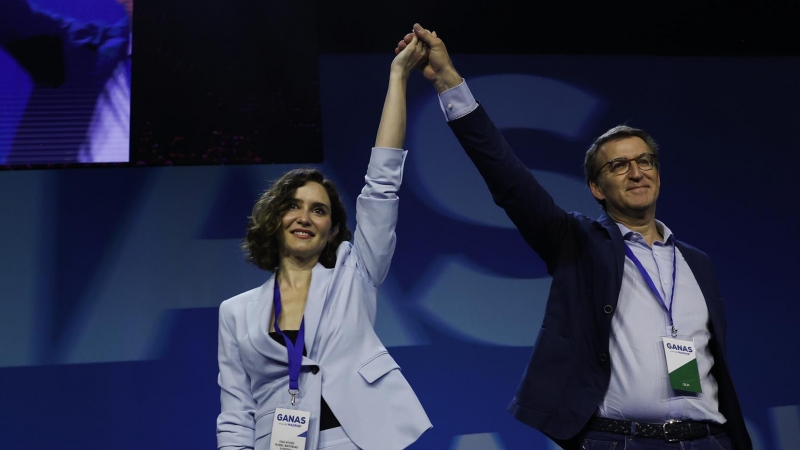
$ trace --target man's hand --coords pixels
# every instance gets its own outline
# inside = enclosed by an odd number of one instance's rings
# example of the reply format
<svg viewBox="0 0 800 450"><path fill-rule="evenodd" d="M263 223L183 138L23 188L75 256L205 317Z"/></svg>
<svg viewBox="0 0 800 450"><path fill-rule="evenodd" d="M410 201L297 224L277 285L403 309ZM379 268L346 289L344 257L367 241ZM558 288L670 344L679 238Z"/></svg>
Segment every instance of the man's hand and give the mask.
<svg viewBox="0 0 800 450"><path fill-rule="evenodd" d="M416 38L429 48L428 59L420 67L423 74L434 86L439 93L456 86L462 82L462 79L453 66L446 48L442 40L438 38L436 32L431 32L423 28L418 23L413 26L413 32L406 35L398 44L395 53L398 54L404 50Z"/></svg>

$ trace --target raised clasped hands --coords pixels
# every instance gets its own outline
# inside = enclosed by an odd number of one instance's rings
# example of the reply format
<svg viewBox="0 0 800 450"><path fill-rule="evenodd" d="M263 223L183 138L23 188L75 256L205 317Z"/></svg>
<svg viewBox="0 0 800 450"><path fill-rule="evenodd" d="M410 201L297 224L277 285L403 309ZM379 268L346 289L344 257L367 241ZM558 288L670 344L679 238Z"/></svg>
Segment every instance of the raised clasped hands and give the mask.
<svg viewBox="0 0 800 450"><path fill-rule="evenodd" d="M416 22L413 27L412 33L408 33L403 39L398 42L395 52L398 56L408 47L422 45L425 50L424 58L417 64L423 76L431 82L439 93L456 86L461 83L462 79L455 69L452 63L444 43L438 36L435 31L431 32Z"/></svg>
<svg viewBox="0 0 800 450"><path fill-rule="evenodd" d="M408 43L404 43L403 49L399 50L396 49L396 56L392 62L391 69L393 74L400 75L403 79L407 79L411 72L415 69L426 63L428 58L429 48L415 36L411 36Z"/></svg>

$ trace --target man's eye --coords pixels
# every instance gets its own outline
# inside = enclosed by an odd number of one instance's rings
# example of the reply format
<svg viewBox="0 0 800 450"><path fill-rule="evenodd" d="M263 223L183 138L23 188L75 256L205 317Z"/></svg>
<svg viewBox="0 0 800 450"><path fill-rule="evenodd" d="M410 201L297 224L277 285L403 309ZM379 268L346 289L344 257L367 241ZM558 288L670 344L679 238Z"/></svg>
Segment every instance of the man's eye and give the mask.
<svg viewBox="0 0 800 450"><path fill-rule="evenodd" d="M628 165L628 161L626 160L624 161L620 160L616 160L611 162L610 166L611 170L615 172L619 171L623 169Z"/></svg>

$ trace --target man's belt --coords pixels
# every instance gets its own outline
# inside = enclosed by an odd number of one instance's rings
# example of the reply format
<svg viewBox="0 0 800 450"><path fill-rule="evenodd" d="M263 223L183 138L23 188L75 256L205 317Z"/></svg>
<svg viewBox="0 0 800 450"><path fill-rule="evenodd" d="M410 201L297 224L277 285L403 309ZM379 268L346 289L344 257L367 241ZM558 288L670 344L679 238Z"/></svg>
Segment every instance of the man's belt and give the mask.
<svg viewBox="0 0 800 450"><path fill-rule="evenodd" d="M706 422L671 420L665 423L659 424L636 422L598 417L593 417L587 426L589 430L649 438L662 439L669 442L698 439L723 433L725 429L722 425Z"/></svg>

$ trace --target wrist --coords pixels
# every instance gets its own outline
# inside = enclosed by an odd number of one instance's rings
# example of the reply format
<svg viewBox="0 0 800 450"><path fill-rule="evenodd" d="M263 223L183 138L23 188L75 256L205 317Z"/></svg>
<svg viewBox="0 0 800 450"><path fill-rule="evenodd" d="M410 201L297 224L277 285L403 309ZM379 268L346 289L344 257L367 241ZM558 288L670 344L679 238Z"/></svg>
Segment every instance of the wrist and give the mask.
<svg viewBox="0 0 800 450"><path fill-rule="evenodd" d="M462 83L463 79L454 69L443 72L433 80L433 84L439 95L445 91L457 86Z"/></svg>
<svg viewBox="0 0 800 450"><path fill-rule="evenodd" d="M390 71L390 83L400 83L405 85L410 75L410 72L400 69L394 69Z"/></svg>

